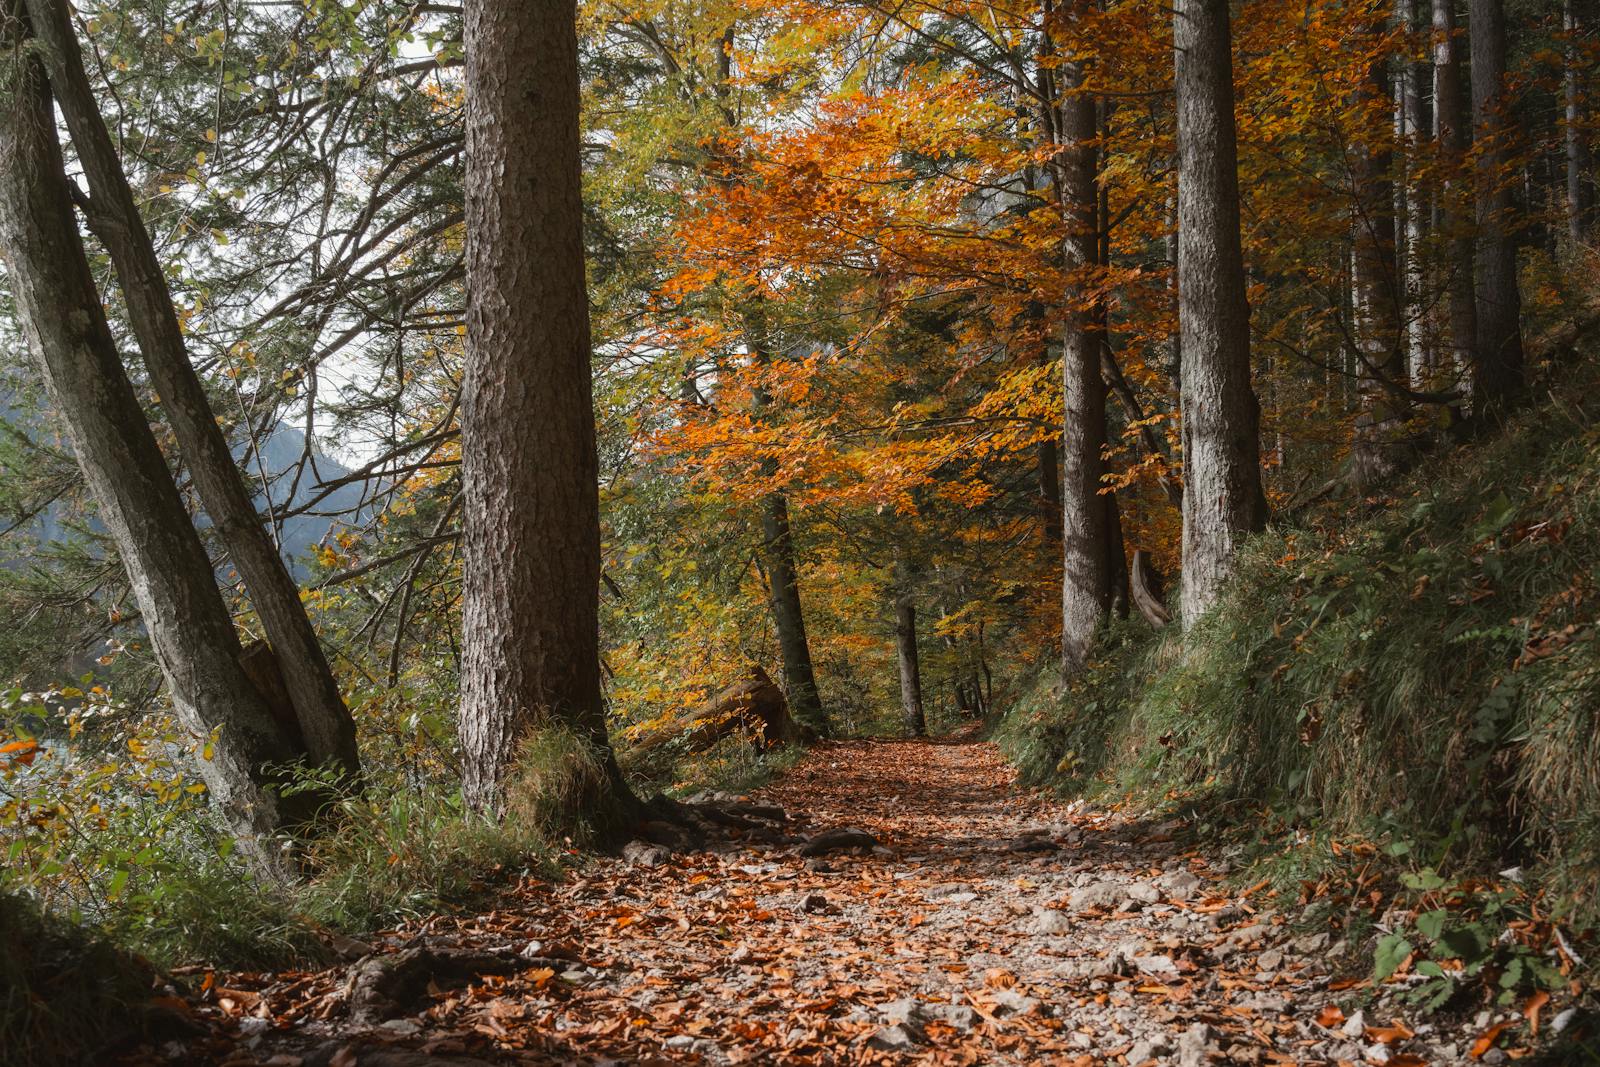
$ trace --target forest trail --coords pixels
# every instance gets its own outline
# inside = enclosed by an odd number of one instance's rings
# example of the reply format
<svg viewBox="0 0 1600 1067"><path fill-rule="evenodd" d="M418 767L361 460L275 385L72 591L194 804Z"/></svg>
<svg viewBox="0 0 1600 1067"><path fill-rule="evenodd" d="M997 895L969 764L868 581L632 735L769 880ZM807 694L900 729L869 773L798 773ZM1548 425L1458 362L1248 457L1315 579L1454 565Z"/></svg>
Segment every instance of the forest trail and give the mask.
<svg viewBox="0 0 1600 1067"><path fill-rule="evenodd" d="M320 973L217 975L198 1011L210 1035L152 1060L310 1067L459 1067L487 1063L899 1063L979 1064L1434 1063L1467 1062L1471 1037L1409 1027L1383 1010L1345 1019L1334 1003L1361 995L1354 978L1338 978L1341 946L1225 881L1226 861L1185 846L1181 824L1144 822L1019 791L999 753L987 742L846 741L819 745L787 776L749 799L787 810L786 830L734 829L706 849L672 854L637 841L620 857L588 862L559 885L526 880L481 915L438 916L382 935L370 960ZM881 844L808 857L799 854L821 832L846 828L871 833Z"/></svg>

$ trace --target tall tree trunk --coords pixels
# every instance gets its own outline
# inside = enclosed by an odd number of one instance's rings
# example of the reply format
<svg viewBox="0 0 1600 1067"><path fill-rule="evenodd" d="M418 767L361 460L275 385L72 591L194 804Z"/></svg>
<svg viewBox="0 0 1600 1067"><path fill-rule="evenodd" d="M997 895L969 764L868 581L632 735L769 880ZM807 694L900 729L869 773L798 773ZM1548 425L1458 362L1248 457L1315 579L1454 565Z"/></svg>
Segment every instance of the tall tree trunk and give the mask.
<svg viewBox="0 0 1600 1067"><path fill-rule="evenodd" d="M1508 171L1513 130L1505 81L1507 43L1502 0L1470 0L1470 41L1473 124L1479 147L1476 172L1477 226L1477 358L1474 377L1474 411L1479 414L1497 413L1517 401L1523 390L1523 348L1520 324L1521 301L1518 283L1512 175Z"/></svg>
<svg viewBox="0 0 1600 1067"><path fill-rule="evenodd" d="M1174 17L1179 177L1179 284L1184 455L1183 556L1183 624L1190 627L1217 601L1243 537L1265 526L1266 508L1259 470L1258 405L1250 381L1249 321L1241 243L1228 0L1178 0Z"/></svg>
<svg viewBox="0 0 1600 1067"><path fill-rule="evenodd" d="M1358 387L1362 406L1354 425L1351 451L1352 471L1356 484L1369 484L1394 472L1399 465L1395 450L1408 413L1392 385L1404 383L1407 375L1400 274L1397 265L1395 191L1390 175L1394 159L1388 130L1368 129L1361 141L1350 148L1355 210L1354 227L1353 294L1356 342L1359 348ZM1364 95L1387 101L1390 97L1387 69L1381 58L1370 67ZM1381 22L1370 27L1374 38L1383 32Z"/></svg>
<svg viewBox="0 0 1600 1067"><path fill-rule="evenodd" d="M816 679L802 602L797 559L787 496L774 490L761 500L762 559L768 582L769 601L782 657L786 693L794 719L806 730L825 737L830 731ZM759 365L767 365L772 357L772 340L768 335L769 324L763 299L757 296L743 314L743 334L752 360ZM758 415L771 409L771 399L765 389L758 386L753 392L753 405ZM762 462L762 476L771 477L778 473L777 460L769 459Z"/></svg>
<svg viewBox="0 0 1600 1067"><path fill-rule="evenodd" d="M1581 46L1588 24L1580 5L1583 0L1564 0L1564 28L1567 35L1564 70L1565 143L1566 155L1566 210L1570 242L1575 250L1586 243L1592 218L1591 165L1589 138L1584 114L1586 79L1590 73Z"/></svg>
<svg viewBox="0 0 1600 1067"><path fill-rule="evenodd" d="M904 725L907 735L914 737L925 737L927 730L921 682L917 638L915 601L912 589L912 575L904 560L896 560L895 632Z"/></svg>
<svg viewBox="0 0 1600 1067"><path fill-rule="evenodd" d="M1066 96L1060 103L1061 149L1056 164L1056 183L1064 220L1064 252L1070 280L1066 300L1062 366L1065 414L1062 442L1063 569L1061 670L1064 676L1080 670L1088 658L1096 634L1110 607L1111 586L1107 554L1107 513L1102 497L1106 427L1106 389L1101 373L1101 338L1087 291L1096 283L1091 274L1099 258L1098 208L1094 145L1098 134L1095 99L1080 89L1085 80L1080 58L1062 65L1061 83Z"/></svg>
<svg viewBox="0 0 1600 1067"><path fill-rule="evenodd" d="M769 584L769 598L783 662L786 688L792 714L803 727L817 734L827 735L828 726L815 676L803 609L787 498L782 493L770 493L762 501L763 556Z"/></svg>
<svg viewBox="0 0 1600 1067"><path fill-rule="evenodd" d="M1457 176L1446 180L1439 192L1439 230L1447 244L1444 284L1448 319L1446 328L1450 357L1450 377L1465 382L1476 364L1477 311L1473 275L1474 244L1467 184L1461 177L1471 142L1462 72L1461 43L1455 16L1455 0L1432 0L1434 91L1434 132L1447 175Z"/></svg>
<svg viewBox="0 0 1600 1067"><path fill-rule="evenodd" d="M300 592L258 514L189 357L167 282L83 68L78 42L61 0L27 0L54 92L91 188L90 225L109 250L148 373L208 512L245 584L277 661L311 761L355 775L359 768L355 727L300 597Z"/></svg>
<svg viewBox="0 0 1600 1067"><path fill-rule="evenodd" d="M271 865L260 840L279 829L281 812L267 768L300 756L239 664L240 646L207 557L119 357L82 246L72 208L45 70L27 49L25 17L17 0L0 2L0 47L11 55L0 98L0 248L27 346L41 373L103 521L117 547L177 713L184 726L201 738L217 733L210 757L197 762L212 799L248 851L262 864Z"/></svg>
<svg viewBox="0 0 1600 1067"><path fill-rule="evenodd" d="M1419 0L1396 0L1398 21L1405 32L1405 50L1400 59L1395 86L1395 126L1402 161L1400 181L1396 183L1396 218L1403 220L1397 252L1403 280L1401 312L1406 341L1406 371L1411 383L1421 383L1428 374L1427 334L1424 311L1423 247L1425 234L1425 202L1416 177L1418 152L1425 139L1425 123L1423 85L1427 79L1427 65L1413 58L1418 33L1423 25Z"/></svg>
<svg viewBox="0 0 1600 1067"><path fill-rule="evenodd" d="M498 810L504 777L521 741L534 734L568 734L596 760L604 774L570 814L605 826L634 805L609 744L601 686L598 640L600 554L596 441L592 401L591 344L582 235L576 11L574 3L508 4L470 0L465 5L466 96L467 358L461 409L464 549L463 636L460 731L464 754L463 795L475 809Z"/></svg>

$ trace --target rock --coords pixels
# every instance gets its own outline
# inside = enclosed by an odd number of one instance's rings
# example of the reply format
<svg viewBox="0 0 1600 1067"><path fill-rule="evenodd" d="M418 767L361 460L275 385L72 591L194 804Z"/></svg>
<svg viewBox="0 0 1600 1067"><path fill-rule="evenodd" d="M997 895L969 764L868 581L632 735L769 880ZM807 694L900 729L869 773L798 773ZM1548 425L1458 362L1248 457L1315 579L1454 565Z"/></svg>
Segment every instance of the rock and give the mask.
<svg viewBox="0 0 1600 1067"><path fill-rule="evenodd" d="M730 962L736 964L741 964L751 960L753 953L749 946L741 945L732 952L729 957Z"/></svg>
<svg viewBox="0 0 1600 1067"><path fill-rule="evenodd" d="M1180 870L1159 878L1158 883L1165 892L1168 898L1175 901L1187 901L1199 892L1204 883L1200 877L1187 870Z"/></svg>
<svg viewBox="0 0 1600 1067"><path fill-rule="evenodd" d="M1169 1054L1172 1050L1163 1037L1156 1037L1136 1041L1126 1055L1126 1062L1132 1067Z"/></svg>
<svg viewBox="0 0 1600 1067"><path fill-rule="evenodd" d="M874 1034L868 1043L872 1048L884 1051L908 1051L925 1042L926 1036L922 1029L914 1024L907 1023L882 1028Z"/></svg>
<svg viewBox="0 0 1600 1067"><path fill-rule="evenodd" d="M1039 907L1034 909L1031 921L1028 924L1029 932L1045 935L1063 935L1071 932L1073 925L1069 915L1059 910Z"/></svg>
<svg viewBox="0 0 1600 1067"><path fill-rule="evenodd" d="M977 1025L980 1018L975 1010L969 1006L949 1004L924 1005L924 1009L931 1017L962 1031L968 1031Z"/></svg>
<svg viewBox="0 0 1600 1067"><path fill-rule="evenodd" d="M1176 976L1180 973L1176 963L1167 955L1150 955L1148 956L1136 956L1131 959L1133 966L1141 973L1162 976Z"/></svg>
<svg viewBox="0 0 1600 1067"><path fill-rule="evenodd" d="M928 1016L924 1006L913 998L904 998L878 1006L878 1011L889 1024L894 1025L914 1024L924 1021Z"/></svg>
<svg viewBox="0 0 1600 1067"><path fill-rule="evenodd" d="M1179 1067L1204 1067L1209 1061L1210 1053L1217 1044L1217 1032L1207 1024L1198 1023L1191 1025L1177 1040L1177 1054Z"/></svg>
<svg viewBox="0 0 1600 1067"><path fill-rule="evenodd" d="M980 899L978 893L970 892L960 892L951 894L945 898L940 902L953 905L962 905L972 903Z"/></svg>
<svg viewBox="0 0 1600 1067"><path fill-rule="evenodd" d="M819 856L833 852L857 848L865 848L870 849L879 846L879 840L871 834L855 828L837 828L819 833L810 838L800 850L802 856Z"/></svg>
<svg viewBox="0 0 1600 1067"><path fill-rule="evenodd" d="M806 860L804 865L807 870L816 873L837 873L838 869L824 860L817 857L811 857Z"/></svg>
<svg viewBox="0 0 1600 1067"><path fill-rule="evenodd" d="M1328 933L1317 933L1298 938L1293 943L1294 949L1301 954L1312 955L1325 951L1331 942Z"/></svg>
<svg viewBox="0 0 1600 1067"><path fill-rule="evenodd" d="M1339 1032L1346 1037L1357 1041L1364 1036L1366 1025L1363 1011L1358 1011L1347 1018Z"/></svg>
<svg viewBox="0 0 1600 1067"><path fill-rule="evenodd" d="M672 853L666 847L643 840L636 839L628 842L621 849L621 857L632 865L652 868L661 866L669 862Z"/></svg>
<svg viewBox="0 0 1600 1067"><path fill-rule="evenodd" d="M1117 883L1102 882L1089 885L1074 891L1070 898L1070 907L1075 913L1094 908L1114 906L1122 897L1121 887Z"/></svg>
<svg viewBox="0 0 1600 1067"><path fill-rule="evenodd" d="M995 1005L994 1014L998 1017L1009 1015L1030 1015L1040 1010L1041 1003L1038 999L1021 994L1013 989L998 989L991 994Z"/></svg>
<svg viewBox="0 0 1600 1067"><path fill-rule="evenodd" d="M1364 1049L1364 1057L1370 1063L1382 1065L1390 1062L1395 1055L1385 1044L1372 1044Z"/></svg>
<svg viewBox="0 0 1600 1067"><path fill-rule="evenodd" d="M1496 1047L1485 1051L1481 1058L1481 1062L1492 1067L1506 1063L1509 1057L1504 1049Z"/></svg>
<svg viewBox="0 0 1600 1067"><path fill-rule="evenodd" d="M413 947L393 954L370 956L352 969L346 988L346 999L352 1024L370 1025L407 1013L406 1009L429 994L429 989L464 984L485 975L510 975L530 966L547 965L549 961L535 960L513 953L498 954L477 952L456 948Z"/></svg>
<svg viewBox="0 0 1600 1067"><path fill-rule="evenodd" d="M1269 950L1260 954L1257 959L1257 966L1264 971L1277 971L1282 965L1284 957L1281 951Z"/></svg>
<svg viewBox="0 0 1600 1067"><path fill-rule="evenodd" d="M1555 1015L1551 1023L1551 1033L1559 1034L1566 1030L1577 1016L1577 1008L1568 1008Z"/></svg>
<svg viewBox="0 0 1600 1067"><path fill-rule="evenodd" d="M692 1048L696 1039L693 1035L685 1034L678 1034L670 1037L664 1042L667 1048L679 1051L686 1051Z"/></svg>
<svg viewBox="0 0 1600 1067"><path fill-rule="evenodd" d="M805 895L800 904L800 911L807 914L822 914L835 910L824 894L816 892Z"/></svg>
<svg viewBox="0 0 1600 1067"><path fill-rule="evenodd" d="M1160 902L1162 895L1161 891L1154 883L1144 882L1136 882L1125 887L1124 892L1125 898L1147 904Z"/></svg>

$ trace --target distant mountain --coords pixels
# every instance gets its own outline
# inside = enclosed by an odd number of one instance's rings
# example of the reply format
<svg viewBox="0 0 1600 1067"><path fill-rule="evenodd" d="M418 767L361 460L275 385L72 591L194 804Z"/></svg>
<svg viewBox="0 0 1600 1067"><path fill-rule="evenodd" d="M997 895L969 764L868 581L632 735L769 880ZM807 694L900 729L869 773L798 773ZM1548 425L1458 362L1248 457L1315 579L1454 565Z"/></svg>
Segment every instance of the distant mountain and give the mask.
<svg viewBox="0 0 1600 1067"><path fill-rule="evenodd" d="M358 477L328 490L329 485L351 477L354 472L313 445L308 458L305 433L285 423L278 424L261 444L259 463L244 441L235 446L235 455L242 463L258 509L265 514L269 501L274 508L305 507L307 512L286 518L278 528L281 552L298 579L306 577L310 550L325 538L335 526L360 523L377 481ZM69 538L64 508L54 504L20 530L42 544ZM53 437L41 416L28 413L7 402L5 386L0 380L0 420L34 437ZM21 560L0 560L0 565L16 566ZM203 513L197 521L204 526L207 521Z"/></svg>

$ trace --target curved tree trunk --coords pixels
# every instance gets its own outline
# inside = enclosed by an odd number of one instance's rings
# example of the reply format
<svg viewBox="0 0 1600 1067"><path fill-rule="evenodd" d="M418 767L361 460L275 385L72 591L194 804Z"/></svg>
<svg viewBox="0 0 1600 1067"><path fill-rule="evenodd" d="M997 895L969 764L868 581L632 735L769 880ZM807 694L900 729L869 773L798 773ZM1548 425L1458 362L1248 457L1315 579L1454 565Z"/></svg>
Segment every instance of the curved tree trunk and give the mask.
<svg viewBox="0 0 1600 1067"><path fill-rule="evenodd" d="M41 43L54 94L64 114L91 190L90 224L109 250L147 370L198 488L203 505L216 526L243 581L282 671L282 679L312 763L335 766L354 776L359 768L355 727L302 602L300 592L258 514L191 362L165 277L83 69L80 50L61 0L26 0Z"/></svg>
<svg viewBox="0 0 1600 1067"><path fill-rule="evenodd" d="M1187 629L1217 601L1242 538L1265 525L1266 509L1259 471L1258 406L1250 381L1249 319L1241 246L1228 0L1179 0L1174 17L1179 175L1179 285L1184 465L1182 620Z"/></svg>
<svg viewBox="0 0 1600 1067"><path fill-rule="evenodd" d="M198 762L213 802L259 863L271 867L259 840L280 828L280 811L266 767L299 757L240 665L241 648L204 551L116 350L80 239L70 200L45 70L22 50L26 36L20 6L8 0L0 9L0 47L14 55L8 83L0 89L0 248L25 338L125 568L179 719L198 737L218 733L210 758Z"/></svg>
<svg viewBox="0 0 1600 1067"><path fill-rule="evenodd" d="M576 13L573 3L513 4L469 0L465 7L467 126L467 363L461 408L464 540L463 647L460 718L464 797L475 809L498 810L503 778L521 740L536 733L567 732L601 763L605 781L574 815L610 823L634 805L609 743L601 687L598 640L600 548L596 443L592 399L590 326L585 281L579 151Z"/></svg>
<svg viewBox="0 0 1600 1067"><path fill-rule="evenodd" d="M1507 178L1513 129L1505 83L1506 57L1505 17L1502 0L1470 0L1470 41L1473 124L1478 145L1476 184L1478 241L1477 246L1477 358L1474 370L1474 411L1479 414L1494 414L1517 402L1524 388L1524 358L1520 322L1521 304L1517 273L1513 186Z"/></svg>

